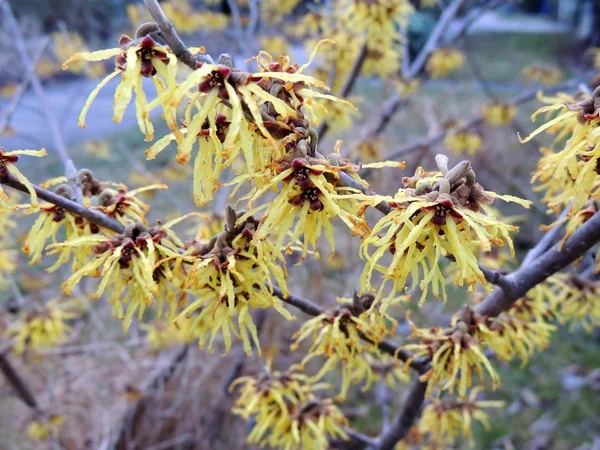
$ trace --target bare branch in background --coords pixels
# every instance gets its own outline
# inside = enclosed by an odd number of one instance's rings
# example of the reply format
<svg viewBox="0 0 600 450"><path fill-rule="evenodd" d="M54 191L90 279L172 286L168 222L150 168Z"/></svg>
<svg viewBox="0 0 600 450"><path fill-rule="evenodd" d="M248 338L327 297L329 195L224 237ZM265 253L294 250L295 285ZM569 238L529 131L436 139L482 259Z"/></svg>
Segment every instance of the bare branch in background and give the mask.
<svg viewBox="0 0 600 450"><path fill-rule="evenodd" d="M443 141L450 132L461 132L480 125L484 123L484 119L482 115L478 114L460 126L445 130L432 136L414 142L392 152L386 158L393 160L402 158L415 151L425 147L430 147ZM587 80L593 76L590 72L585 74L578 76L568 81L544 90L545 94L555 93L560 91L575 88L583 79ZM534 100L540 91L537 87L536 89L527 90L511 99L507 100L507 103L518 105Z"/></svg>
<svg viewBox="0 0 600 450"><path fill-rule="evenodd" d="M23 96L27 89L32 79L32 77L35 73L35 69L42 58L50 41L50 37L46 37L38 46L37 51L33 56L31 60L31 65L34 70L34 72L26 70L25 75L23 80L12 97L10 105L6 109L4 116L0 120L0 137L9 128L12 117L17 109Z"/></svg>
<svg viewBox="0 0 600 450"><path fill-rule="evenodd" d="M423 68L431 52L441 45L449 45L459 39L466 34L468 30L481 16L487 10L492 9L506 2L504 1L491 1L485 4L490 6L485 6L473 12L470 17L463 21L457 33L455 33L451 39L441 42L444 32L455 17L462 3L456 0L445 9L425 45L410 66L403 68L403 78L408 80L418 75ZM362 133L361 141L367 141L373 139L383 132L389 124L392 118L397 111L408 103L408 101L395 92L390 97L381 107L381 111L377 118L371 122L367 123Z"/></svg>
<svg viewBox="0 0 600 450"><path fill-rule="evenodd" d="M13 15L11 7L7 1L3 0L0 4L1 9L11 31L15 46L19 54L21 61L30 80L34 92L38 100L45 117L57 154L65 169L66 175L72 188L75 193L78 202L82 201L81 189L76 182L76 173L73 163L69 157L62 132L51 110L41 82L35 71L35 65L29 55L18 23Z"/></svg>
<svg viewBox="0 0 600 450"><path fill-rule="evenodd" d="M128 442L132 441L130 433L135 429L135 421L142 412L144 399L161 385L166 382L173 376L175 369L187 356L189 349L189 345L185 345L180 347L172 349L168 352L160 354L154 364L154 368L142 382L136 387L142 395L140 399L128 405L123 415L115 420L116 428L111 441L107 446L106 449L125 450L129 448Z"/></svg>
<svg viewBox="0 0 600 450"><path fill-rule="evenodd" d="M366 41L361 47L348 76L338 96L340 98L347 98L350 94L360 74L360 73L368 54L368 47ZM325 119L324 120L318 130L318 135L320 139L327 133L329 126Z"/></svg>
<svg viewBox="0 0 600 450"><path fill-rule="evenodd" d="M40 406L26 382L10 362L7 355L0 353L0 370L9 384L11 385L18 396L24 403L34 410L41 413Z"/></svg>

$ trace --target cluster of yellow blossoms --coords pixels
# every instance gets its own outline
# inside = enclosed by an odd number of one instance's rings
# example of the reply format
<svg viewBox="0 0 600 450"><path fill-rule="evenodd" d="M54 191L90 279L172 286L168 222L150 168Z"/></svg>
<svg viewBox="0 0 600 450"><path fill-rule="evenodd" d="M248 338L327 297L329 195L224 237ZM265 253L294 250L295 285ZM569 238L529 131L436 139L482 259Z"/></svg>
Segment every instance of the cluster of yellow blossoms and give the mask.
<svg viewBox="0 0 600 450"><path fill-rule="evenodd" d="M328 448L328 438L337 438L348 439L344 427L348 425L347 420L331 400L319 398L314 391L325 388L327 384L313 384L305 375L291 371L280 373L266 368L264 373L256 377L241 377L230 386L231 391L240 384L240 393L233 411L248 420L252 416L255 422L248 438L250 444L268 445L272 448L291 450L309 448L313 449Z"/></svg>
<svg viewBox="0 0 600 450"><path fill-rule="evenodd" d="M465 57L463 53L456 49L452 48L444 48L433 51L428 60L426 65L426 69L429 75L433 78L443 78L464 65Z"/></svg>
<svg viewBox="0 0 600 450"><path fill-rule="evenodd" d="M3 335L9 340L14 340L13 353L20 354L29 351L34 352L58 346L65 342L71 329L67 322L79 316L81 312L81 305L78 300L62 301L56 299L48 302L43 305L21 310L18 317L8 325Z"/></svg>
<svg viewBox="0 0 600 450"><path fill-rule="evenodd" d="M501 246L507 243L512 255L514 254L510 232L519 229L497 219L490 205L496 198L516 202L528 208L531 203L514 197L486 191L476 181L475 175L469 163L465 160L449 170L446 156L438 155L437 160L439 172L426 172L420 167L413 177L403 179L405 188L398 191L393 197L375 196L355 196L365 200L366 205L375 206L385 200L393 209L378 222L361 244L361 256L367 261L360 281L365 290L375 289L372 279L373 273L382 273L384 281L377 291L377 302L384 300L380 310L385 311L396 295L406 287L408 277L412 275L412 288L418 286L421 290L420 305L425 301L430 288L436 297L445 296L445 279L439 265L443 256L459 269L454 280L459 285L466 284L472 288L478 283L487 288L486 280L478 265L475 249L487 252L491 251L492 245ZM393 288L386 297L384 292L387 281L392 281ZM387 253L392 253L391 261L383 260Z"/></svg>
<svg viewBox="0 0 600 450"><path fill-rule="evenodd" d="M296 340L291 349L297 349L301 341L311 336L313 342L308 354L302 361L302 366L315 357L325 356L326 361L313 379L318 380L341 364L341 370L342 374L340 399L344 399L351 384L358 384L364 382L364 390L369 389L374 378L372 365L369 361L367 354L378 354L376 344L382 341L386 336L395 334L396 322L388 320L377 312L367 313L374 299L373 295L360 296L356 294L352 303L346 299L342 299L342 305L333 311L324 313L305 322L301 328L294 336ZM365 341L361 338L361 334L369 340Z"/></svg>

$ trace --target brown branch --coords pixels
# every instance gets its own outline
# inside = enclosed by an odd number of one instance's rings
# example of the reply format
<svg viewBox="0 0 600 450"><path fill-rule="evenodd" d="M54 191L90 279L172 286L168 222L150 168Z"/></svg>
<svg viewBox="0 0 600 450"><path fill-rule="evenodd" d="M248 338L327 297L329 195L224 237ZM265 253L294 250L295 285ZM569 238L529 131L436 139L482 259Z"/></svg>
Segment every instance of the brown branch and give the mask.
<svg viewBox="0 0 600 450"><path fill-rule="evenodd" d="M0 371L17 394L20 399L28 406L37 412L41 412L39 405L32 392L29 388L25 381L10 362L7 355L0 353Z"/></svg>
<svg viewBox="0 0 600 450"><path fill-rule="evenodd" d="M164 13L157 0L144 0L145 5L153 19L156 22L160 29L159 33L161 37L167 44L178 59L193 70L197 70L197 59L183 42L177 33L173 25L168 19Z"/></svg>
<svg viewBox="0 0 600 450"><path fill-rule="evenodd" d="M475 307L475 311L482 315L491 317L496 316L510 307L512 303L524 295L531 289L544 281L549 277L581 257L593 246L600 241L600 214L596 213L572 234L563 246L559 243L536 259L521 265L520 268L505 277L513 286L513 290L510 294L505 292L501 289L497 289L486 297L484 301Z"/></svg>
<svg viewBox="0 0 600 450"><path fill-rule="evenodd" d="M99 226L121 234L125 231L125 227L115 220L111 219L101 212L89 209L79 204L40 187L36 185L32 185L39 198L60 207L69 212L77 215ZM24 193L28 193L26 186L16 179L12 174L8 174L5 178L0 177L0 184L6 185Z"/></svg>
<svg viewBox="0 0 600 450"><path fill-rule="evenodd" d="M273 289L274 295L283 301L293 306L311 316L315 317L326 312L325 309L300 296L292 294L285 296L282 290L278 287L274 286ZM412 353L400 349L398 345L388 340L384 340L378 343L374 342L364 335L363 333L359 332L360 337L367 342L374 344L384 353L397 357L401 361L406 362L411 359ZM420 360L418 361L412 361L410 367L412 368L421 374L424 372L425 364Z"/></svg>
<svg viewBox="0 0 600 450"><path fill-rule="evenodd" d="M417 377L413 382L407 396L401 409L387 431L377 438L377 444L374 446L375 450L390 450L394 448L397 442L403 439L420 415L425 396L427 386L427 382L422 382Z"/></svg>

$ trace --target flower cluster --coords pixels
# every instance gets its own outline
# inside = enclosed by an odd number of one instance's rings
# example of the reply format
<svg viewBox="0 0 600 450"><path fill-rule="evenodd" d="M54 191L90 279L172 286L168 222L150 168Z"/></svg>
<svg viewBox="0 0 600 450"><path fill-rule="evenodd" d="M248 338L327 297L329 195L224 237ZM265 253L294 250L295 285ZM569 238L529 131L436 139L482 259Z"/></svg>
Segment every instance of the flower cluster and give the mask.
<svg viewBox="0 0 600 450"><path fill-rule="evenodd" d="M309 379L304 375L290 371L284 372L272 371L268 368L258 377L241 377L231 385L230 391L239 385L241 391L232 412L248 419L253 415L255 423L248 438L248 443L289 450L328 448L328 438L337 438L348 439L344 428L349 423L334 403L329 399L323 399L316 396L314 392L327 386L323 384L311 384Z"/></svg>
<svg viewBox="0 0 600 450"><path fill-rule="evenodd" d="M445 329L438 327L421 329L416 327L407 313L407 318L413 331L412 336L420 339L420 343L403 345L404 349L413 351L415 358L426 356L431 357L431 367L425 374L421 376L421 380L428 380L427 395L429 397L436 392L438 397L443 391L456 392L462 399L466 396L468 388L472 387L474 374L479 376L479 385L483 385L484 371L488 374L494 390L499 384L501 380L483 351L485 343L481 342L476 336L487 331L484 319L467 306L453 317L450 327Z"/></svg>
<svg viewBox="0 0 600 450"><path fill-rule="evenodd" d="M558 320L562 323L581 324L586 331L590 332L596 327L600 326L600 283L597 281L591 281L580 277L576 275L564 274L558 274L549 279L550 288L554 294L553 300L553 304Z"/></svg>
<svg viewBox="0 0 600 450"><path fill-rule="evenodd" d="M26 187L31 197L31 203L33 207L37 207L37 195L32 185L22 173L18 169L15 164L19 159L20 155L41 157L47 154L45 149L38 150L18 150L7 152L4 148L0 146L0 179L6 178L9 174L13 176ZM15 207L7 202L8 197L0 185L0 210L14 209Z"/></svg>
<svg viewBox="0 0 600 450"><path fill-rule="evenodd" d="M433 78L442 78L447 76L454 71L462 67L465 61L465 57L463 53L456 49L452 48L442 48L432 52L426 64L426 69L429 75Z"/></svg>
<svg viewBox="0 0 600 450"><path fill-rule="evenodd" d="M332 158L318 158L311 155L310 143L303 139L298 139L294 147L277 165L275 176L261 187L254 188L245 198L249 198L250 211L246 214L254 214L264 210L264 215L255 238L260 241L270 236L277 239L276 247L281 248L284 244L288 253L299 238L302 242L302 260L306 257L310 249L316 252L318 239L324 233L333 254L335 250L334 233L332 219L337 216L354 234L364 236L369 230L366 221L358 217L357 202L351 198L352 189L339 185L339 172L345 169L355 171L354 166L348 164L340 165L334 154ZM258 207L253 207L254 202L281 182L283 185L276 198L270 202Z"/></svg>
<svg viewBox="0 0 600 450"><path fill-rule="evenodd" d="M372 275L377 272L383 274L385 280L377 292L377 300L383 299L387 279L393 282L393 288L385 298L381 307L384 312L395 297L406 285L408 277L412 275L413 287L419 286L422 292L419 304L425 301L430 288L436 297L445 296L445 279L439 265L443 256L458 268L454 281L460 285L466 284L473 287L478 282L487 287L486 281L478 265L475 248L488 253L493 245L502 246L506 242L514 256L510 232L519 229L497 219L489 205L497 198L517 202L528 208L530 203L511 196L500 195L483 189L476 181L475 175L468 162L464 161L448 171L447 158L437 155L440 172L426 172L419 168L414 177L403 179L405 187L392 197L364 197L366 204L374 205L386 200L393 210L380 220L363 242L360 255L367 260L361 279L363 290L370 292L373 288ZM392 262L383 264L382 259L388 253L392 254Z"/></svg>
<svg viewBox="0 0 600 450"><path fill-rule="evenodd" d="M553 333L557 327L549 323L555 316L554 311L556 302L553 300L554 296L547 284L541 284L529 291L526 296L522 297L513 303L511 307L497 317L488 319L487 326L478 336L492 349L498 358L507 361L518 358L525 364L531 355L548 347Z"/></svg>
<svg viewBox="0 0 600 450"><path fill-rule="evenodd" d="M424 408L423 414L418 426L419 433L427 437L427 448L431 448L432 442L444 446L455 444L461 435L468 439L471 447L473 446L472 426L474 422L481 422L487 430L489 426L489 418L484 409L491 408L500 408L504 406L503 401L476 400L480 389L474 388L467 398L461 399L441 400L435 399Z"/></svg>
<svg viewBox="0 0 600 450"><path fill-rule="evenodd" d="M596 89L591 96L575 103L564 102L564 97L558 97L559 103L541 108L533 116L534 120L539 113L554 111L561 111L559 115L546 123L520 142L526 142L541 133L553 127L562 126L557 138L570 136L562 149L555 153L548 152L540 161L538 170L534 176L533 181L540 179L543 183L556 184L563 188L555 193L548 203L552 207L561 206L573 201L571 213L575 213L581 209L590 196L597 196L596 188L598 175L598 161L600 157L600 117L600 89Z"/></svg>
<svg viewBox="0 0 600 450"><path fill-rule="evenodd" d="M377 312L367 313L374 299L371 295L360 296L356 294L352 303L346 301L333 311L324 313L305 322L301 328L293 337L297 340L292 346L293 350L298 348L300 342L312 335L313 342L308 354L302 361L302 366L315 357L326 356L326 361L313 379L318 380L341 364L341 371L342 375L340 399L344 399L351 384L358 384L365 381L364 390L369 388L373 378L372 368L366 358L367 354L378 353L374 344L384 339L386 335L394 333L396 327L387 325L384 318ZM371 343L361 340L361 333L369 339Z"/></svg>
<svg viewBox="0 0 600 450"><path fill-rule="evenodd" d="M191 320L187 330L199 338L200 347L204 346L206 336L210 334L208 350L213 351L213 340L221 333L224 339L226 353L230 350L232 343L232 335L242 340L247 355L252 353L251 339L260 354L260 345L256 328L251 313L255 309L273 308L289 321L294 318L283 306L281 301L273 295L273 282L277 283L287 294L285 271L281 252L277 251L270 241L255 243L253 239L258 223L251 216L239 222L240 216L232 208L228 208L227 223L224 231L211 237L209 241L196 240L190 243L180 259L178 266L184 261L189 264L181 287L195 297L175 319L175 323Z"/></svg>
<svg viewBox="0 0 600 450"><path fill-rule="evenodd" d="M494 127L501 127L512 123L516 116L517 110L515 104L505 103L495 101L483 107L482 112L486 125L487 124Z"/></svg>
<svg viewBox="0 0 600 450"><path fill-rule="evenodd" d="M446 148L458 154L463 154L474 155L483 149L484 143L481 135L463 128L449 131L444 140L444 144Z"/></svg>
<svg viewBox="0 0 600 450"><path fill-rule="evenodd" d="M67 322L79 316L80 310L80 304L77 300L65 301L52 300L41 306L34 306L29 309L21 311L18 317L14 322L10 323L5 331L5 338L14 340L13 353L22 354L27 351L35 352L44 349L56 347L65 342L71 329Z"/></svg>
<svg viewBox="0 0 600 450"><path fill-rule="evenodd" d="M219 64L203 64L172 92L165 92L147 106L149 110L159 104L169 103L169 114L176 115L175 107L184 99L190 99L185 114L184 127L181 131L177 124L169 123L172 133L157 141L147 152L147 158L152 159L174 140L178 146L177 161L184 164L190 159L195 143L199 148L194 163L194 198L199 207L211 200L218 187L219 174L226 168L232 166L238 172L239 156L244 156L244 175L238 178L238 182L251 181L261 183L267 173L285 153L294 149L301 141L316 148L316 134L308 122L316 123L315 109L325 108L312 100L322 99L335 102L335 97L317 92L315 88L326 88L322 82L303 73L310 62L302 66L291 64L288 57L281 56L275 61L267 52L261 52L256 59L260 71L252 74L234 69L228 56L221 57ZM193 87L199 90L195 93L188 92Z"/></svg>
<svg viewBox="0 0 600 450"><path fill-rule="evenodd" d="M524 68L521 73L524 78L530 83L534 83L546 86L551 86L556 84L562 80L563 74L558 68L538 65L531 65Z"/></svg>
<svg viewBox="0 0 600 450"><path fill-rule="evenodd" d="M137 197L137 194L154 189L167 188L163 185L153 185L130 191L124 185L108 182L103 182L96 179L91 171L87 169L82 169L77 173L76 188L81 191L81 199L77 198L76 193L65 177L60 177L49 180L40 186L47 188L56 186L54 193L71 201L81 201L85 206L102 212L124 225L132 225L137 222L147 224L146 217L149 207ZM25 214L37 214L37 218L29 232L23 247L24 253L30 257L30 264L34 264L40 261L49 239L55 245L58 241L58 235L63 240L70 241L91 236L106 234L107 231L60 206L49 203L45 203L36 208L33 203L29 205L19 205L26 208ZM72 270L76 271L83 266L89 257L91 252L86 252L82 246L75 252L71 246L55 246L47 254L58 255L56 263L46 270L52 272L73 258Z"/></svg>
<svg viewBox="0 0 600 450"><path fill-rule="evenodd" d="M87 256L88 262L72 274L70 278L63 283L63 293L70 294L83 277L102 277L94 296L98 298L109 288L109 302L112 306L114 315L124 320L124 327L128 329L136 311L140 320L147 306L157 303L157 312L159 316L167 304L172 312L177 304L179 295L172 285L177 286L181 284L179 271L174 270L176 266L173 260L180 257L180 249L184 246L170 228L182 219L178 218L166 224L153 227L147 227L140 223L127 226L123 234L111 235L86 235L63 242L49 245L49 249L69 249L76 254L80 252Z"/></svg>

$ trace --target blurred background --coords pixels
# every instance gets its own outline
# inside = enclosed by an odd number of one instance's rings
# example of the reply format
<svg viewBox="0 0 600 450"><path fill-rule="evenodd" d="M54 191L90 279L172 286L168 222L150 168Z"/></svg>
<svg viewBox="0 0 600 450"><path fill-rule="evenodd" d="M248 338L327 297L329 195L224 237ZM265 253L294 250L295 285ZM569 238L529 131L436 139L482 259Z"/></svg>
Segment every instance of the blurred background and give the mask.
<svg viewBox="0 0 600 450"><path fill-rule="evenodd" d="M439 47L459 52L461 61L440 76L424 65L416 75L420 85L407 81L400 57L402 52L414 61L434 29L447 2L415 1L407 31L408 39L395 54L388 48L368 48L364 70L348 97L360 110L331 111L328 131L318 146L332 152L336 140L343 140L342 155L354 161L369 162L393 157L407 161L406 175L420 165L432 169L435 153L446 153L453 162L469 157L484 188L533 200L537 205L514 221L522 228L515 241L521 256L540 236L539 226L551 222L530 179L543 147L550 142L543 137L521 145L516 134L527 135L535 128L529 116L542 105L535 95L540 89L573 93L582 85L588 90L600 83L596 64L600 65L600 1L594 0L466 1L445 30ZM256 358L246 358L240 348L223 357L180 342L156 322L124 332L105 301L95 301L73 324L67 340L60 347L19 355L6 353L46 414L57 419L58 434L30 433L38 413L15 394L12 385L0 376L0 449L245 449L246 423L228 413L233 400L225 382L243 373L257 374L263 363ZM8 2L18 24L18 35L5 13L0 18L0 31L3 61L0 70L0 145L8 150L48 148L48 156L42 161L23 160L19 167L34 184L64 174L59 156L61 144L78 168L92 168L97 178L125 183L132 188L165 181L170 188L143 198L152 205L151 218L165 220L196 209L191 194L191 167L178 165L170 152L163 152L155 161L144 160L148 146L138 129L132 104L120 125L111 121L115 82L103 88L89 111L86 130L77 127L77 117L89 93L114 67L112 60L61 70L60 64L75 52L117 47L120 34L134 35L137 27L149 18L141 2L118 0L12 0ZM502 386L488 398L505 400L507 408L491 412L491 429L475 428L476 449L600 450L600 331L561 327L546 352L535 355L527 365L500 365ZM247 60L264 48L275 57L288 54L293 62L304 65L319 38L328 38L327 0L169 0L160 3L188 46L204 46L208 55L231 54L237 67L252 70L255 63ZM351 297L362 267L358 254L359 241L340 233L334 258L307 261L303 266L290 268L290 288L324 306L332 306L337 297ZM8 322L29 304L40 304L61 296L59 286L66 274L48 275L44 265L29 267L24 257L16 257L16 268L0 292L3 321ZM282 324L278 317L267 315L260 331L264 354L282 369L299 359L289 351L290 337L299 324ZM382 393L354 391L340 408L364 433L378 433L383 413L373 397ZM430 302L412 314L432 324L445 324L467 294L456 287L448 303ZM484 106L497 102L517 103L515 120L495 126L481 118ZM332 50L326 50L310 67L339 93L345 80L330 69ZM392 193L398 189L398 173L387 169L366 175L376 192ZM403 385L384 390L391 409L402 403ZM9 237L18 249L27 230L27 216ZM400 324L398 342L411 333L398 310ZM207 213L221 215L227 191ZM162 137L168 130L157 121L156 137ZM502 210L505 215L523 214L521 208ZM468 448L466 442L447 448ZM506 271L518 265L508 261Z"/></svg>

